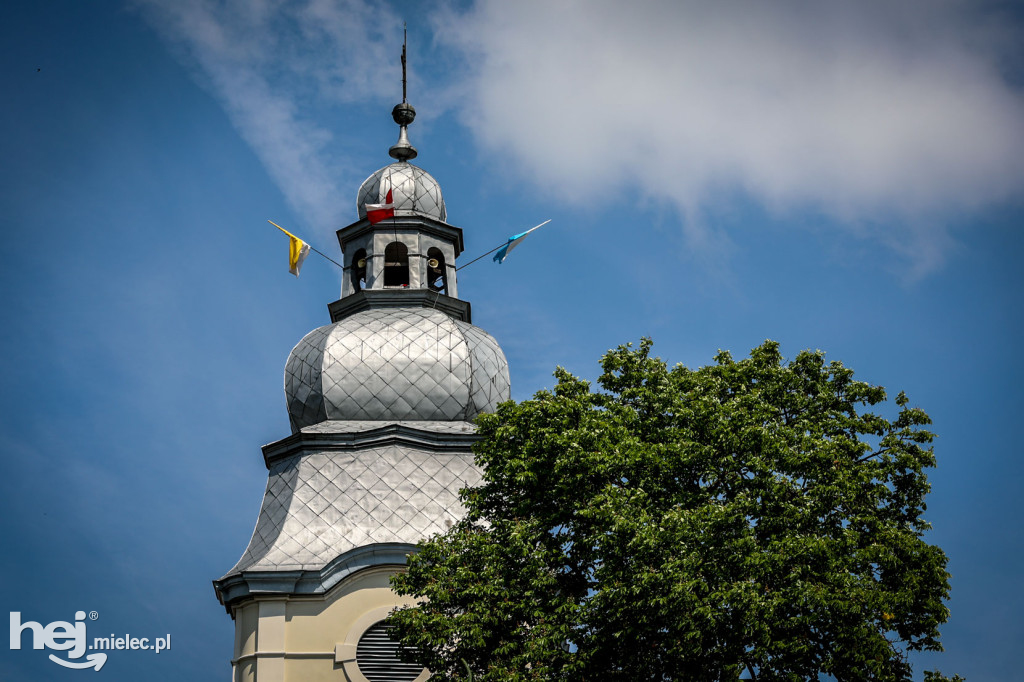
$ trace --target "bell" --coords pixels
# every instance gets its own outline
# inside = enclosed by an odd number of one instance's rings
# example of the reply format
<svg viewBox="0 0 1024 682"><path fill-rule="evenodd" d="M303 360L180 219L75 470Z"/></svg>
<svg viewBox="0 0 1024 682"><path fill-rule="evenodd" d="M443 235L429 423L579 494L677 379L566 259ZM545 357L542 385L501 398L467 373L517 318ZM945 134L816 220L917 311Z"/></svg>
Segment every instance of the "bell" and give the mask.
<svg viewBox="0 0 1024 682"><path fill-rule="evenodd" d="M430 258L427 262L429 268L434 269L438 269L440 264L438 260L433 258Z"/></svg>
<svg viewBox="0 0 1024 682"><path fill-rule="evenodd" d="M356 264L358 268L362 268L361 269L366 267L366 258L362 258L358 260Z"/></svg>

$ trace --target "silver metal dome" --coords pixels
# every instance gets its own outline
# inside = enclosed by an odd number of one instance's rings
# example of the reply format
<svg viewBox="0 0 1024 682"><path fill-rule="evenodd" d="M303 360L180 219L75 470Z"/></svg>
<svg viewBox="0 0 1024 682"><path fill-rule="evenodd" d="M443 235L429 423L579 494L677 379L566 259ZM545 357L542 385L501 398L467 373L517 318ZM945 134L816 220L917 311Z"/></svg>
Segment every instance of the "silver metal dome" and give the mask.
<svg viewBox="0 0 1024 682"><path fill-rule="evenodd" d="M366 204L385 204L388 190L392 190L392 198L397 215L416 213L444 222L447 218L445 205L439 184L430 174L421 168L404 161L400 161L381 168L366 179L361 185L357 195L357 209L359 218L366 218Z"/></svg>
<svg viewBox="0 0 1024 682"><path fill-rule="evenodd" d="M308 333L292 350L285 367L285 389L289 414L293 431L328 420L414 420L469 421L482 412L491 412L511 395L507 360L496 340L480 328L430 308L380 308L365 310Z"/></svg>

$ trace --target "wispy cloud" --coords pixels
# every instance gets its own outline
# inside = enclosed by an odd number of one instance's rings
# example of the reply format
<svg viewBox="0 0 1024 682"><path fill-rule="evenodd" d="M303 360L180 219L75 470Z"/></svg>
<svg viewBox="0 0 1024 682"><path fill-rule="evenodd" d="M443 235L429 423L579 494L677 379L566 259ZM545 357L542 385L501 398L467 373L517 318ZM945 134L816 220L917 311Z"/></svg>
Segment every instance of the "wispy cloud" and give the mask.
<svg viewBox="0 0 1024 682"><path fill-rule="evenodd" d="M337 188L361 180L367 169L351 168L323 111L333 105L394 96L397 69L394 39L400 32L400 20L380 4L355 0L312 0L303 3L248 0L179 0L170 3L157 0L136 0L135 4L222 105L236 129L250 145L294 209L319 230L335 228L352 214L352 192L339 192Z"/></svg>
<svg viewBox="0 0 1024 682"><path fill-rule="evenodd" d="M584 204L609 196L641 196L673 204L694 241L708 241L699 216L718 202L742 193L780 214L811 208L860 231L885 227L875 235L925 269L941 259L945 213L976 209L1020 195L1024 186L1024 95L1020 87L1023 34L1019 17L1005 16L981 3L945 0L852 3L646 1L626 3L610 0L520 1L482 0L463 12L452 11L437 22L440 39L465 54L468 100L464 120L484 147L513 155L526 175L564 199ZM1006 74L1016 68L1016 85Z"/></svg>

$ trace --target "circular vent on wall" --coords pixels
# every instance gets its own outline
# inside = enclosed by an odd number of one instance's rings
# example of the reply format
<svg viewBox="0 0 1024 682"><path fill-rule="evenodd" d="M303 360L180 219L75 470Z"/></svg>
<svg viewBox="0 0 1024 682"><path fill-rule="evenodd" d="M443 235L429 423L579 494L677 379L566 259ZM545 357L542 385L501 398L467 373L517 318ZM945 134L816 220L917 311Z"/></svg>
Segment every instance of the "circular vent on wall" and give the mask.
<svg viewBox="0 0 1024 682"><path fill-rule="evenodd" d="M357 645L356 660L359 669L369 682L412 682L425 670L420 665L403 661L399 657L400 643L390 637L390 629L383 621L379 621L364 632Z"/></svg>

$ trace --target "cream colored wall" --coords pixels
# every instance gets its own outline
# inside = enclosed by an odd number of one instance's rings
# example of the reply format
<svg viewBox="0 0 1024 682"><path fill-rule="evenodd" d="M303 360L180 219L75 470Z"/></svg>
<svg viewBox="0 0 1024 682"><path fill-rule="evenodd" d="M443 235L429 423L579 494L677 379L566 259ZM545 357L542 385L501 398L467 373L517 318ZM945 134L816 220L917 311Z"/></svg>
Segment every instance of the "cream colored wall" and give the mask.
<svg viewBox="0 0 1024 682"><path fill-rule="evenodd" d="M391 591L388 578L402 568L394 566L369 569L351 576L323 596L257 597L234 608L233 614L236 626L234 669L233 682L367 682L355 665L356 644L364 631L397 607L411 604L412 600L400 597Z"/></svg>

